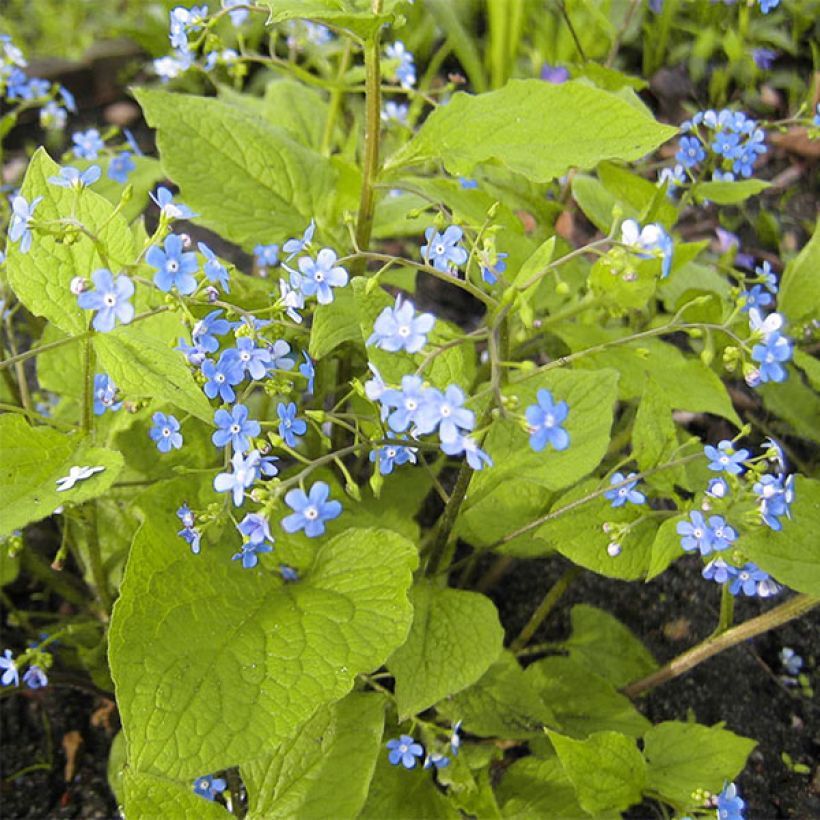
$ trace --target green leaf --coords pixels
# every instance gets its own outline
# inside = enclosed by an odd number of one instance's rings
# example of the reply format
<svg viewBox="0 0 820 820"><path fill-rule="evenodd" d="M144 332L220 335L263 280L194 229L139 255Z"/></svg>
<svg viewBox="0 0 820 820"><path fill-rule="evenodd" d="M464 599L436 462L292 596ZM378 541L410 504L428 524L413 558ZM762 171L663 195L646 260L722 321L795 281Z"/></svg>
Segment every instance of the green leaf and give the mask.
<svg viewBox="0 0 820 820"><path fill-rule="evenodd" d="M29 523L51 515L58 506L66 504L78 504L104 494L115 481L123 465L122 455L115 451L90 446L87 440L45 427L30 427L21 415L7 414L0 417L0 535L4 535ZM68 476L71 466L103 466L104 470L74 484L73 488L57 491L57 479Z"/></svg>
<svg viewBox="0 0 820 820"><path fill-rule="evenodd" d="M651 580L666 570L671 563L684 554L681 545L681 538L676 530L677 524L686 517L681 515L666 520L658 529L652 544L650 562L645 581Z"/></svg>
<svg viewBox="0 0 820 820"><path fill-rule="evenodd" d="M567 657L554 656L542 659L526 668L524 675L525 680L540 696L543 702L554 714L554 720L550 723L565 733L577 737L585 737L598 730L612 730L639 738L650 726L649 721L635 709L630 700L616 690L612 683L592 672L585 666Z"/></svg>
<svg viewBox="0 0 820 820"><path fill-rule="evenodd" d="M609 810L622 811L639 802L646 782L646 765L633 740L619 733L606 731L596 733L581 742L550 731L549 737L570 780L574 784L580 805L591 814Z"/></svg>
<svg viewBox="0 0 820 820"><path fill-rule="evenodd" d="M547 707L514 656L508 652L504 652L479 681L467 689L437 704L437 712L453 720L463 719L465 729L469 732L483 737L518 738L542 737L545 725L554 725L555 720L551 710Z"/></svg>
<svg viewBox="0 0 820 820"><path fill-rule="evenodd" d="M337 28L345 29L363 38L371 36L384 25L392 22L396 15L394 9L400 6L404 0L390 0L383 4L386 13L374 14L370 10L370 3L359 0L262 0L262 5L268 6L271 10L267 23L279 23L294 19L305 19Z"/></svg>
<svg viewBox="0 0 820 820"><path fill-rule="evenodd" d="M820 392L820 361L809 354L799 349L794 349L794 362L805 374L811 387Z"/></svg>
<svg viewBox="0 0 820 820"><path fill-rule="evenodd" d="M131 197L124 205L121 212L127 221L131 222L141 215L149 199L149 193L157 183L163 180L164 176L159 161L153 157L141 156L131 156L136 168L130 173L127 183L124 184L108 178L107 171L112 158L104 158L96 162L77 163L77 167L85 168L98 163L102 170L102 177L94 186L94 192L104 197L114 206L119 205L125 185L131 186Z"/></svg>
<svg viewBox="0 0 820 820"><path fill-rule="evenodd" d="M396 681L395 691L400 721L421 712L447 696L456 693L477 681L497 659L502 649L504 635L495 606L490 599L480 593L439 587L423 580L412 588L410 596L414 609L413 623L406 642L392 655L387 664Z"/></svg>
<svg viewBox="0 0 820 820"><path fill-rule="evenodd" d="M652 672L658 666L651 654L630 629L610 614L598 608L584 604L578 604L571 609L572 635L563 645L569 652L569 657L618 687Z"/></svg>
<svg viewBox="0 0 820 820"><path fill-rule="evenodd" d="M787 422L794 429L792 434L816 443L820 443L820 426L816 423L820 415L820 395L802 382L799 373L789 368L790 374L785 382L764 384L758 390L767 409Z"/></svg>
<svg viewBox="0 0 820 820"><path fill-rule="evenodd" d="M276 127L248 111L224 101L143 88L134 91L148 123L158 130L158 144L163 168L180 187L184 201L200 216L196 221L249 250L257 242L269 241L271 236L299 236L314 216L320 228L329 226L336 172L330 160L294 141L285 129Z"/></svg>
<svg viewBox="0 0 820 820"><path fill-rule="evenodd" d="M124 217L113 214L113 206L103 197L88 188L78 192L48 183L50 177L59 175L60 166L53 162L44 149L40 148L33 156L22 184L21 193L30 202L38 196L44 197L34 212L36 222L48 222L73 217L99 238L108 255L108 264L103 260L91 239L85 235L78 235L73 242L58 242L54 236L34 231L32 246L26 255L20 252L18 243L7 243L7 269L9 285L22 303L34 314L45 318L67 333L77 335L86 331L90 313L79 309L76 296L70 292L70 282L77 276L89 277L94 270L109 266L115 272L124 265L132 263L135 255L132 236Z"/></svg>
<svg viewBox="0 0 820 820"><path fill-rule="evenodd" d="M598 166L597 173L606 190L610 192L622 207L626 218L632 217L643 221L642 216L653 203L658 193L658 186L623 167L605 161ZM670 228L677 220L677 208L664 196L652 219Z"/></svg>
<svg viewBox="0 0 820 820"><path fill-rule="evenodd" d="M128 399L153 398L167 401L201 419L210 423L213 418L213 410L207 398L195 382L181 354L153 337L150 332L150 320L132 327L119 327L109 333L94 335L93 341L100 371L106 372Z"/></svg>
<svg viewBox="0 0 820 820"><path fill-rule="evenodd" d="M718 793L726 781L732 781L743 770L748 756L756 745L755 741L735 734L719 727L707 727L699 724L670 721L653 726L644 737L644 754L647 764L647 788L660 794L674 803L691 804L693 790L704 789Z"/></svg>
<svg viewBox="0 0 820 820"><path fill-rule="evenodd" d="M579 804L575 789L559 759L555 757L544 759L533 757L527 757L516 761L506 770L497 790L497 797L502 804L502 815L506 818L519 818L523 820L534 818L574 818L585 817L586 814Z"/></svg>
<svg viewBox="0 0 820 820"><path fill-rule="evenodd" d="M382 739L384 723L384 696L372 694L352 693L337 703L323 707L291 738L280 745L271 756L252 761L242 766L241 774L249 796L249 818L298 817L321 817L332 804L336 817L356 817L364 804L378 756L383 752Z"/></svg>
<svg viewBox="0 0 820 820"><path fill-rule="evenodd" d="M573 198L588 219L603 233L608 234L613 222L613 210L616 205L616 197L606 189L600 181L593 176L581 174L577 174L572 178L571 187ZM625 217L637 218L637 214L626 212Z"/></svg>
<svg viewBox="0 0 820 820"><path fill-rule="evenodd" d="M499 516L493 490L505 484L522 489L522 494L528 492L528 485L534 485L542 491L542 496L530 493L527 497L540 507L544 502L543 490L553 491L568 487L593 470L604 456L609 440L617 389L618 373L613 370L603 370L595 373L561 370L555 370L540 374L535 374L510 385L504 392L518 397L521 410L535 403L537 391L542 388L550 390L555 401L566 401L570 409L564 426L570 437L570 446L560 453L549 448L537 454L530 446L527 433L518 422L512 419L500 418L493 422L482 446L495 461L494 468L476 473L471 481L468 500L462 515L473 544L486 547L527 522L533 509L527 505L511 516L506 509L504 516Z"/></svg>
<svg viewBox="0 0 820 820"><path fill-rule="evenodd" d="M694 190L695 197L698 202L712 202L725 205L738 203L758 194L771 186L770 182L757 179L748 179L737 181L711 181L699 183Z"/></svg>
<svg viewBox="0 0 820 820"><path fill-rule="evenodd" d="M417 560L414 545L391 531L353 529L316 545L313 560L298 582L286 585L261 565L252 572L227 559L232 546L207 547L195 558L178 541L177 499L190 498L190 480L160 487L144 501L155 505L135 538L111 625L109 657L128 746L129 766L136 771L186 779L234 765L242 765L279 748L319 708L343 697L351 690L356 674L377 668L406 637L412 614L406 595Z"/></svg>
<svg viewBox="0 0 820 820"><path fill-rule="evenodd" d="M645 155L676 134L676 129L661 125L612 94L575 81L557 85L531 80L511 80L502 89L479 95L455 94L448 105L439 107L425 122L414 138L386 163L393 168L441 159L449 173L457 176L470 175L477 164L494 161L537 182L547 182L563 175L571 168L591 168L604 159L636 160ZM532 135L538 135L538 150L533 150Z"/></svg>
<svg viewBox="0 0 820 820"><path fill-rule="evenodd" d="M774 532L764 525L745 535L737 545L750 559L772 575L778 581L798 591L814 595L820 595L820 552L817 548L817 535L820 530L820 482L797 475L795 482L795 499L791 509L791 518L781 518L783 525L781 532Z"/></svg>
<svg viewBox="0 0 820 820"><path fill-rule="evenodd" d="M19 553L11 554L9 550L9 544L0 542L0 588L14 582L19 575L20 562Z"/></svg>
<svg viewBox="0 0 820 820"><path fill-rule="evenodd" d="M527 259L521 267L512 284L519 289L526 283L534 276L542 271L552 260L554 254L556 242L556 236L553 235L543 242Z"/></svg>
<svg viewBox="0 0 820 820"><path fill-rule="evenodd" d="M811 239L796 257L787 265L782 277L778 297L778 308L791 322L796 324L809 321L820 313L820 290L817 286L817 272L820 267L820 221L818 221Z"/></svg>
<svg viewBox="0 0 820 820"><path fill-rule="evenodd" d="M193 776L188 783L177 781L155 774L136 771L126 766L122 779L125 804L139 817L166 817L195 818L199 820L229 820L232 816L222 804L204 799L193 792Z"/></svg>
<svg viewBox="0 0 820 820"><path fill-rule="evenodd" d="M263 110L272 124L286 130L291 137L311 149L319 151L328 114L328 104L319 92L305 84L290 80L276 80L266 86L263 101ZM246 99L247 95L242 94L242 98Z"/></svg>
<svg viewBox="0 0 820 820"><path fill-rule="evenodd" d="M310 336L309 355L315 359L321 359L345 342L352 341L363 347L362 335L356 310L356 299L352 285L347 287L336 289L334 301L330 304L317 306L314 313Z"/></svg>

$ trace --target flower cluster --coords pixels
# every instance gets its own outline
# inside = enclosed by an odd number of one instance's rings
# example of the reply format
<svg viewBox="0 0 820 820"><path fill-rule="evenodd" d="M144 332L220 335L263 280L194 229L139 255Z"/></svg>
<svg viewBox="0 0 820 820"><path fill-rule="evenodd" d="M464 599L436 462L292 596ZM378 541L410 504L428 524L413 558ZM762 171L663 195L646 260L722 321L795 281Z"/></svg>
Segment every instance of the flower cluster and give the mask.
<svg viewBox="0 0 820 820"><path fill-rule="evenodd" d="M753 387L763 383L772 382L778 383L787 380L788 372L784 365L793 358L793 341L781 332L785 323L781 314L774 312L764 317L757 308L751 308L748 313L749 317L750 340L752 343L751 358L754 363L744 374L747 384Z"/></svg>
<svg viewBox="0 0 820 820"><path fill-rule="evenodd" d="M20 668L27 663L28 667L21 680L29 689L39 689L48 685L48 678L43 667L48 668L51 663L51 655L40 649L38 643L30 644L29 650L16 661L10 649L6 649L0 659L0 684L4 687L13 685L20 686Z"/></svg>
<svg viewBox="0 0 820 820"><path fill-rule="evenodd" d="M416 85L416 72L414 59L414 55L405 48L404 43L400 41L396 41L386 47L385 56L387 60L395 64L393 74L396 80L401 84L402 88L411 89Z"/></svg>

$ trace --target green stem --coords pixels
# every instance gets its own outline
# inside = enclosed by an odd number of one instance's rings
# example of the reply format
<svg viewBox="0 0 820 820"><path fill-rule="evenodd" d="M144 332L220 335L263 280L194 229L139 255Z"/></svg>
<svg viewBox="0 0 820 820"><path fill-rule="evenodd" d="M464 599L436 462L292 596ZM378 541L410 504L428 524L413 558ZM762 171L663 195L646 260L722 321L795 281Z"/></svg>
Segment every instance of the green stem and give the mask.
<svg viewBox="0 0 820 820"><path fill-rule="evenodd" d="M719 621L713 636L714 637L724 633L732 627L734 615L734 596L730 593L729 584L723 584L721 590L721 595Z"/></svg>
<svg viewBox="0 0 820 820"><path fill-rule="evenodd" d="M320 153L324 156L330 156L332 149L333 137L335 126L344 98L344 90L338 86L331 91L328 112L321 142ZM337 76L339 84L341 84L348 69L352 52L352 44L351 40L346 40L344 49L340 58Z"/></svg>
<svg viewBox="0 0 820 820"><path fill-rule="evenodd" d="M547 592L543 599L510 647L513 652L517 652L523 649L556 605L567 589L580 572L580 566L571 565Z"/></svg>
<svg viewBox="0 0 820 820"><path fill-rule="evenodd" d="M83 434L87 435L91 433L93 425L94 381L94 351L89 333L84 339L82 352L83 372L83 393L81 411L81 427Z"/></svg>
<svg viewBox="0 0 820 820"><path fill-rule="evenodd" d="M462 504L465 498L473 472L465 459L461 464L455 486L446 505L438 524L434 541L431 547L426 572L429 576L437 571L442 559L451 533Z"/></svg>
<svg viewBox="0 0 820 820"><path fill-rule="evenodd" d="M98 598L106 613L110 615L113 600L108 586L108 582L103 563L100 546L97 510L97 503L95 499L88 506L88 524L87 533L88 553L91 572Z"/></svg>
<svg viewBox="0 0 820 820"><path fill-rule="evenodd" d="M625 686L622 691L627 697L634 698L685 673L716 654L795 619L817 607L820 601L817 597L801 594L767 612L730 629L717 636L711 636L691 649L683 653L648 676L634 681Z"/></svg>

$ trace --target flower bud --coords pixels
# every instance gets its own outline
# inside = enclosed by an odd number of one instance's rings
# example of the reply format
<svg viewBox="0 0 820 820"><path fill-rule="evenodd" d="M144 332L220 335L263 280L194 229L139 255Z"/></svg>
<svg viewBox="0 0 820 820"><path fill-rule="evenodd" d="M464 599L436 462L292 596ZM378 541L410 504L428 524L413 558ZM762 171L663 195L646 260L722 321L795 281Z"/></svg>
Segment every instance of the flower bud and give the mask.
<svg viewBox="0 0 820 820"><path fill-rule="evenodd" d="M618 556L621 552L621 545L616 542L610 542L607 547L607 551L610 557L614 558Z"/></svg>
<svg viewBox="0 0 820 820"><path fill-rule="evenodd" d="M88 287L88 282L83 276L77 276L72 279L70 285L71 294L78 295L84 292Z"/></svg>

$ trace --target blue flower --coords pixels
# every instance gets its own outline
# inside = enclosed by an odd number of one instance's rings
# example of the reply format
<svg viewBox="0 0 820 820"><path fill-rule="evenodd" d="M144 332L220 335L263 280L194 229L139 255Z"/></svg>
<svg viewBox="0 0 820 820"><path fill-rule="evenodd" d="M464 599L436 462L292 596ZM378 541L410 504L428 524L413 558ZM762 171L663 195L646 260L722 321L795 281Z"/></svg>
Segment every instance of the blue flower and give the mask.
<svg viewBox="0 0 820 820"><path fill-rule="evenodd" d="M714 498L724 498L728 496L730 489L726 480L722 478L715 478L710 480L707 486L706 494Z"/></svg>
<svg viewBox="0 0 820 820"><path fill-rule="evenodd" d="M506 262L504 261L509 255L504 252L499 252L495 253L495 260L493 260L491 252L486 249L478 253L478 259L482 274L482 278L487 284L492 285L496 284L499 276L506 272Z"/></svg>
<svg viewBox="0 0 820 820"><path fill-rule="evenodd" d="M301 275L300 289L305 296L316 296L318 302L323 305L330 304L333 300L332 288L345 286L348 281L348 274L344 267L335 265L337 258L336 254L330 247L320 250L315 261L310 257L302 257L297 261Z"/></svg>
<svg viewBox="0 0 820 820"><path fill-rule="evenodd" d="M788 371L782 365L791 360L793 352L791 342L787 337L776 332L771 334L761 343L755 345L752 350L751 358L759 364L759 379L761 383L772 382L784 382L788 376Z"/></svg>
<svg viewBox="0 0 820 820"><path fill-rule="evenodd" d="M242 404L236 404L231 411L220 408L215 412L214 421L218 428L212 435L212 442L219 447L223 447L230 443L235 452L244 452L250 449L250 438L259 436L261 428L258 421L248 419L248 408Z"/></svg>
<svg viewBox="0 0 820 820"><path fill-rule="evenodd" d="M389 751L388 758L391 765L397 765L400 763L407 769L413 769L416 765L419 759L424 753L423 747L414 740L411 736L401 735L399 739L392 739L387 742L386 746Z"/></svg>
<svg viewBox="0 0 820 820"><path fill-rule="evenodd" d="M770 70L779 53L774 50L766 48L756 48L752 50L752 57L757 67L764 71Z"/></svg>
<svg viewBox="0 0 820 820"><path fill-rule="evenodd" d="M219 283L225 293L230 293L228 270L219 260L213 251L203 242L197 242L198 249L206 259L203 269L205 275L209 282Z"/></svg>
<svg viewBox="0 0 820 820"><path fill-rule="evenodd" d="M532 449L537 452L543 451L547 444L551 445L556 451L566 450L570 443L569 435L561 426L567 417L569 408L565 401L561 401L555 404L549 390L541 388L537 393L537 404L526 408L525 415L529 426L530 436L529 442Z"/></svg>
<svg viewBox="0 0 820 820"><path fill-rule="evenodd" d="M468 254L466 250L458 245L463 236L463 231L459 226L451 225L443 233L438 233L434 227L428 227L425 231L426 245L422 246L421 251L423 261L440 271L453 273L451 268L461 266L468 260Z"/></svg>
<svg viewBox="0 0 820 820"><path fill-rule="evenodd" d="M195 523L195 516L193 512L187 504L188 503L183 503L176 512L177 517L179 518L185 527L192 528Z"/></svg>
<svg viewBox="0 0 820 820"><path fill-rule="evenodd" d="M726 550L737 540L738 534L736 530L728 524L722 516L715 515L710 517L708 522L711 533L712 540L711 545L712 550L716 552Z"/></svg>
<svg viewBox="0 0 820 820"><path fill-rule="evenodd" d="M285 582L295 582L299 580L298 572L294 569L284 564L279 564L279 571L282 578Z"/></svg>
<svg viewBox="0 0 820 820"><path fill-rule="evenodd" d="M393 121L406 125L409 109L406 104L398 103L388 100L385 104L380 116L381 120L386 123Z"/></svg>
<svg viewBox="0 0 820 820"><path fill-rule="evenodd" d="M220 343L216 336L228 333L232 326L230 322L221 318L223 310L219 309L211 312L196 322L192 329L192 340L197 348L210 353L215 352L220 348Z"/></svg>
<svg viewBox="0 0 820 820"><path fill-rule="evenodd" d="M767 459L777 464L781 472L785 472L788 466L788 463L783 448L777 441L770 437L763 440L761 445L765 450L765 454Z"/></svg>
<svg viewBox="0 0 820 820"><path fill-rule="evenodd" d="M736 577L738 572L737 568L729 564L722 558L714 558L706 565L702 571L702 576L708 580L713 580L717 583L724 584L728 581Z"/></svg>
<svg viewBox="0 0 820 820"><path fill-rule="evenodd" d="M779 654L781 663L788 674L792 676L797 676L800 672L804 664L803 658L797 654L791 647L783 647Z"/></svg>
<svg viewBox="0 0 820 820"><path fill-rule="evenodd" d="M78 189L89 186L98 181L101 175L101 170L99 166L93 165L83 172L73 166L68 166L61 168L58 176L49 177L48 182L56 185L60 187Z"/></svg>
<svg viewBox="0 0 820 820"><path fill-rule="evenodd" d="M221 6L226 9L234 9L228 12L232 24L236 27L241 26L248 18L250 13L247 8L233 8L236 6L241 6L246 4L246 0L222 0Z"/></svg>
<svg viewBox="0 0 820 820"><path fill-rule="evenodd" d="M26 254L32 245L32 236L30 228L36 206L43 200L42 196L37 197L30 203L21 195L17 195L12 200L12 212L9 227L9 242L20 242L20 252Z"/></svg>
<svg viewBox="0 0 820 820"><path fill-rule="evenodd" d="M282 250L288 254L288 259L292 258L296 255L310 248L312 243L316 227L315 222L312 218L310 222L305 230L301 239L291 238L284 243Z"/></svg>
<svg viewBox="0 0 820 820"><path fill-rule="evenodd" d="M203 389L207 397L212 399L219 395L223 402L230 403L235 400L235 393L232 386L242 382L244 378L242 367L235 355L231 356L226 350L220 356L218 362L214 363L211 359L207 359L203 362L201 370L206 379Z"/></svg>
<svg viewBox="0 0 820 820"><path fill-rule="evenodd" d="M425 759L423 766L424 769L429 769L433 767L437 769L445 768L449 765L450 760L447 756L437 752L432 752Z"/></svg>
<svg viewBox="0 0 820 820"><path fill-rule="evenodd" d="M681 137L679 144L679 148L675 158L680 163L686 168L692 168L707 157L699 138L694 137Z"/></svg>
<svg viewBox="0 0 820 820"><path fill-rule="evenodd" d="M23 682L31 689L38 689L47 686L48 682L48 678L46 674L39 666L32 664L23 676Z"/></svg>
<svg viewBox="0 0 820 820"><path fill-rule="evenodd" d="M692 511L689 516L689 521L679 521L676 527L676 531L681 537L681 546L685 551L699 550L704 557L712 551L713 535L702 514L698 511Z"/></svg>
<svg viewBox="0 0 820 820"><path fill-rule="evenodd" d="M740 296L745 300L742 311L747 312L753 308L758 308L767 306L773 303L773 297L768 291L764 290L762 285L758 284L753 286L750 290L741 292Z"/></svg>
<svg viewBox="0 0 820 820"><path fill-rule="evenodd" d="M149 194L150 197L160 209L161 215L169 220L180 219L190 219L197 216L189 207L181 203L175 203L172 192L166 187L160 185L155 196L153 193Z"/></svg>
<svg viewBox="0 0 820 820"><path fill-rule="evenodd" d="M424 401L417 413L414 420L420 434L428 434L438 428L441 442L449 444L455 442L463 432L471 432L475 425L475 413L463 407L465 400L464 392L457 385L449 385L443 393L434 388L427 389L424 395Z"/></svg>
<svg viewBox="0 0 820 820"><path fill-rule="evenodd" d="M117 387L109 377L105 374L96 374L94 381L94 395L93 410L95 415L101 415L108 410L114 412L118 410L122 407L122 402L116 402Z"/></svg>
<svg viewBox="0 0 820 820"><path fill-rule="evenodd" d="M540 71L540 79L552 84L562 84L568 80L570 76L569 72L564 66L554 66L544 62Z"/></svg>
<svg viewBox="0 0 820 820"><path fill-rule="evenodd" d="M778 7L780 3L780 0L758 0L760 8L763 14L768 14L772 10Z"/></svg>
<svg viewBox="0 0 820 820"><path fill-rule="evenodd" d="M234 506L240 507L244 499L244 491L252 486L255 481L259 478L261 457L259 451L253 450L245 458L241 452L235 452L231 460L233 472L218 473L213 482L214 489L218 492L232 492Z"/></svg>
<svg viewBox="0 0 820 820"><path fill-rule="evenodd" d="M281 525L284 530L292 534L303 528L307 537L316 537L322 535L325 531L325 522L337 518L342 512L342 504L335 500L328 500L330 489L324 481L316 481L307 495L302 489L291 489L285 496L285 502L294 512L282 519Z"/></svg>
<svg viewBox="0 0 820 820"><path fill-rule="evenodd" d="M314 393L315 383L315 370L314 363L306 351L303 351L304 363L299 366L299 372L307 381L307 393L312 394Z"/></svg>
<svg viewBox="0 0 820 820"><path fill-rule="evenodd" d="M760 266L755 267L755 273L762 279L762 283L772 294L776 294L778 291L777 275L772 271L770 263L768 261L764 261Z"/></svg>
<svg viewBox="0 0 820 820"><path fill-rule="evenodd" d="M727 440L722 440L716 448L710 445L704 446L704 455L711 460L707 468L713 471L719 472L724 471L732 475L738 475L742 473L744 469L743 463L750 455L749 451L745 449L735 450L731 441Z"/></svg>
<svg viewBox="0 0 820 820"><path fill-rule="evenodd" d="M413 88L416 83L416 74L413 54L407 51L402 41L396 41L392 44L388 45L385 51L385 55L388 60L394 60L399 62L395 70L395 77L401 84L403 88L408 89Z"/></svg>
<svg viewBox="0 0 820 820"><path fill-rule="evenodd" d="M711 145L711 147L715 154L724 156L729 159L733 159L738 155L739 135L727 129L716 134L714 140Z"/></svg>
<svg viewBox="0 0 820 820"><path fill-rule="evenodd" d="M662 263L661 278L666 278L670 273L674 249L674 242L667 232L658 224L652 223L641 228L640 224L634 219L626 219L622 225L622 243L637 253L642 258L652 258L660 256Z"/></svg>
<svg viewBox="0 0 820 820"><path fill-rule="evenodd" d="M289 447L295 447L298 443L296 436L301 436L306 432L307 426L306 422L302 419L297 418L297 407L295 403L291 402L287 404L280 402L277 407L277 414L280 420L279 425L279 434Z"/></svg>
<svg viewBox="0 0 820 820"><path fill-rule="evenodd" d="M39 115L40 126L47 130L61 130L65 127L67 120L67 112L56 101L51 100L40 110Z"/></svg>
<svg viewBox="0 0 820 820"><path fill-rule="evenodd" d="M217 794L221 793L226 789L227 785L225 780L221 778L216 778L211 775L207 775L198 778L194 781L193 788L194 793L210 801L214 801Z"/></svg>
<svg viewBox="0 0 820 820"><path fill-rule="evenodd" d="M241 560L243 568L248 569L255 567L258 563L258 554L272 552L273 548L271 544L263 542L252 542L248 541L243 544L240 552L233 555L232 560Z"/></svg>
<svg viewBox="0 0 820 820"><path fill-rule="evenodd" d="M427 335L435 326L435 317L428 313L416 315L413 303L409 300L402 302L402 297L398 294L394 307L386 307L375 320L373 333L369 338L366 344L375 346L389 352L404 350L411 354L419 352L427 342Z"/></svg>
<svg viewBox="0 0 820 820"><path fill-rule="evenodd" d="M11 685L19 686L19 672L15 664L11 650L5 648L3 656L0 656L0 667L3 671L0 677L0 684L5 687Z"/></svg>
<svg viewBox="0 0 820 820"><path fill-rule="evenodd" d="M196 254L192 252L183 252L183 241L181 237L171 233L165 240L163 250L156 246L152 246L148 251L145 257L146 262L157 269L154 279L155 285L164 292L169 292L175 287L182 295L189 295L197 289L197 281L193 274L198 270L199 266Z"/></svg>
<svg viewBox="0 0 820 820"><path fill-rule="evenodd" d="M150 437L157 445L158 451L166 453L172 449L181 449L183 442L183 438L179 431L181 425L173 415L166 415L160 412L155 412L152 418L153 425L149 433Z"/></svg>
<svg viewBox="0 0 820 820"><path fill-rule="evenodd" d="M371 450L369 456L369 460L374 463L378 460L379 464L379 472L383 475L387 475L392 473L394 466L400 466L407 463L416 464L416 450L410 447L390 444L382 446L376 450Z"/></svg>
<svg viewBox="0 0 820 820"><path fill-rule="evenodd" d="M92 161L97 159L100 151L104 150L104 144L97 129L93 128L83 132L75 132L72 136L72 140L74 144L73 152L76 157Z"/></svg>
<svg viewBox="0 0 820 820"><path fill-rule="evenodd" d="M494 466L492 460L488 454L480 448L476 442L469 436L459 436L451 442L441 442L441 449L446 455L455 456L464 453L468 464L473 470L478 471L482 470L485 465L490 467Z"/></svg>
<svg viewBox="0 0 820 820"><path fill-rule="evenodd" d="M109 269L99 269L93 272L92 277L96 290L83 292L78 295L78 304L80 308L97 311L92 321L92 325L97 331L106 332L112 331L118 319L121 324L127 324L131 322L134 316L135 310L132 304L128 301L134 294L134 286L131 280L125 275L118 275L115 281Z"/></svg>
<svg viewBox="0 0 820 820"><path fill-rule="evenodd" d="M200 550L201 533L195 527L195 518L194 514L185 502L183 503L176 513L183 524L183 528L176 533L182 537L189 545L193 554L199 554Z"/></svg>
<svg viewBox="0 0 820 820"><path fill-rule="evenodd" d="M304 295L298 286L293 288L285 279L280 278L279 282L280 294L280 303L285 308L285 312L295 323L302 323L302 317L298 311L304 308Z"/></svg>
<svg viewBox="0 0 820 820"><path fill-rule="evenodd" d="M463 721L459 720L453 725L450 740L450 745L453 756L458 756L461 745L460 729Z"/></svg>
<svg viewBox="0 0 820 820"><path fill-rule="evenodd" d="M479 186L477 180L464 177L459 177L459 183L461 188L465 190L473 190L478 189Z"/></svg>
<svg viewBox="0 0 820 820"><path fill-rule="evenodd" d="M794 497L793 486L793 477L785 478L781 476L764 475L753 486L753 491L759 498L759 511L763 522L771 529L779 532L782 528L781 517L791 518L790 507Z"/></svg>
<svg viewBox="0 0 820 820"><path fill-rule="evenodd" d="M279 261L279 244L257 244L254 248L255 265L262 271L266 271L269 267L273 267L277 265Z"/></svg>
<svg viewBox="0 0 820 820"><path fill-rule="evenodd" d="M237 339L236 348L229 350L227 354L234 356L238 362L243 372L247 372L253 380L262 380L267 374L267 367L271 362L271 354L269 349L256 346L252 338L244 336Z"/></svg>
<svg viewBox="0 0 820 820"><path fill-rule="evenodd" d="M415 419L418 412L425 400L425 392L422 379L419 375L410 374L402 377L401 390L384 388L379 399L387 408L395 408L387 417L388 426L395 432L404 432Z"/></svg>
<svg viewBox="0 0 820 820"><path fill-rule="evenodd" d="M250 543L255 544L259 544L267 541L273 543L274 539L270 531L267 519L262 515L255 513L249 513L243 519L237 527Z"/></svg>
<svg viewBox="0 0 820 820"><path fill-rule="evenodd" d="M612 502L612 508L618 508L624 506L627 502L638 505L645 503L646 499L644 494L635 489L639 480L631 480L637 475L634 472L629 474L626 479L630 483L626 483L616 489L609 490L605 493L605 497ZM620 484L626 480L622 472L615 472L610 479L610 484L614 485Z"/></svg>
<svg viewBox="0 0 820 820"><path fill-rule="evenodd" d="M742 592L743 596L752 597L758 595L760 586L764 585L771 580L769 575L753 563L750 562L745 564L729 582L729 590L733 596Z"/></svg>
<svg viewBox="0 0 820 820"><path fill-rule="evenodd" d="M136 169L136 165L131 157L131 152L127 151L123 151L110 159L107 171L107 176L112 180L118 183L123 184L127 183L129 175Z"/></svg>

